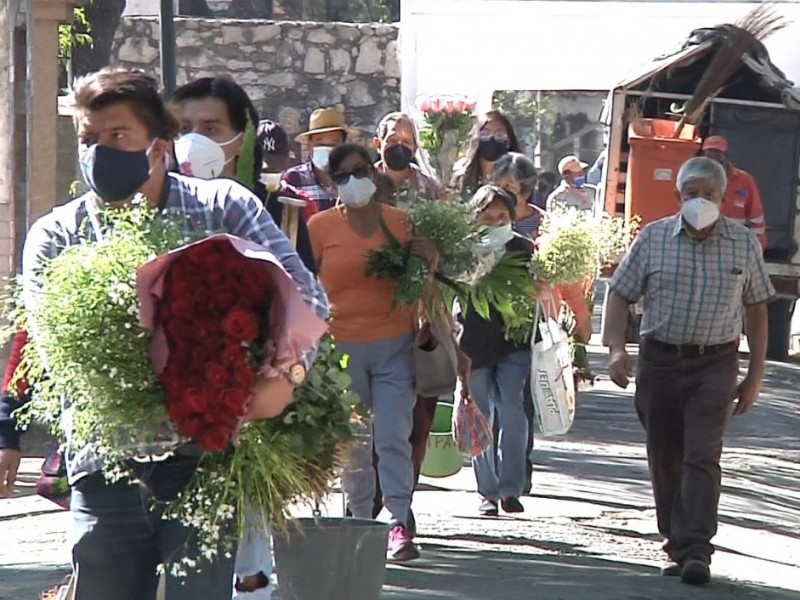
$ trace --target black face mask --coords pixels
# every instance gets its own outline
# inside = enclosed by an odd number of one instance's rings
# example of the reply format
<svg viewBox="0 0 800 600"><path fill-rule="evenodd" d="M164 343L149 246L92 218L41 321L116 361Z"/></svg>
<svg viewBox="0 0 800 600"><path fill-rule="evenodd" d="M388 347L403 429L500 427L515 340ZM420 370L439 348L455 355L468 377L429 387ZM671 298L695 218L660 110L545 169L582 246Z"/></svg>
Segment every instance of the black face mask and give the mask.
<svg viewBox="0 0 800 600"><path fill-rule="evenodd" d="M481 139L478 148L478 155L485 160L492 162L496 161L508 151L506 140L498 140L493 136L487 139Z"/></svg>
<svg viewBox="0 0 800 600"><path fill-rule="evenodd" d="M103 200L110 202L116 202L132 198L136 193L148 180L150 176L150 166L146 150L130 152L99 145L92 145L81 158L80 163L81 171L86 182L93 191Z"/></svg>
<svg viewBox="0 0 800 600"><path fill-rule="evenodd" d="M548 184L544 182L540 182L537 186L537 190L541 193L547 192L548 188Z"/></svg>
<svg viewBox="0 0 800 600"><path fill-rule="evenodd" d="M392 171L403 171L408 168L411 163L413 157L413 153L410 148L402 144L398 144L387 148L384 154L385 165Z"/></svg>

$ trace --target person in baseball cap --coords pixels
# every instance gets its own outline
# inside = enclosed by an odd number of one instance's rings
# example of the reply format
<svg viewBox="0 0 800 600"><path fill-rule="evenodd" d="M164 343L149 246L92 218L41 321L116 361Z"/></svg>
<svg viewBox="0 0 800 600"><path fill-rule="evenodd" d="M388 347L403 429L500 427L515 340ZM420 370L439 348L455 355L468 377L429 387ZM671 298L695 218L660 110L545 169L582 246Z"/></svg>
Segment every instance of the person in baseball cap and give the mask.
<svg viewBox="0 0 800 600"><path fill-rule="evenodd" d="M729 144L726 138L720 135L712 135L704 139L702 146L702 154L707 157L720 163L726 171L727 179L727 185L723 202L720 207L722 215L750 229L757 237L762 247L767 247L766 226L763 208L759 190L755 180L749 173L734 166L731 162L729 156Z"/></svg>
<svg viewBox="0 0 800 600"><path fill-rule="evenodd" d="M264 119L259 122L257 133L257 140L263 151L264 163L262 171L273 173L281 173L288 168L291 157L291 151L289 139L283 127L275 121L268 119Z"/></svg>
<svg viewBox="0 0 800 600"><path fill-rule="evenodd" d="M550 195L547 200L546 206L548 211L557 206L573 208L589 211L595 211L599 208L595 206L596 196L596 191L594 187L586 184L586 169L589 165L574 155L566 155L558 163L557 168L562 180L560 184Z"/></svg>

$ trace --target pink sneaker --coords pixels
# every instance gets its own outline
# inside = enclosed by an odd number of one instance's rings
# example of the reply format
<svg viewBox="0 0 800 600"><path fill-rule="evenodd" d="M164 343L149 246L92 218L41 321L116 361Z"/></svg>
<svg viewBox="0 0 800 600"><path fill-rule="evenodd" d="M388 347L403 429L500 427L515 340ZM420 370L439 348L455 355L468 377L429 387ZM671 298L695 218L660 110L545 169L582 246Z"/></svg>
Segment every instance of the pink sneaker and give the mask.
<svg viewBox="0 0 800 600"><path fill-rule="evenodd" d="M398 524L390 529L387 553L387 560L395 562L403 562L413 560L419 558L420 554L416 546L410 537L404 525Z"/></svg>

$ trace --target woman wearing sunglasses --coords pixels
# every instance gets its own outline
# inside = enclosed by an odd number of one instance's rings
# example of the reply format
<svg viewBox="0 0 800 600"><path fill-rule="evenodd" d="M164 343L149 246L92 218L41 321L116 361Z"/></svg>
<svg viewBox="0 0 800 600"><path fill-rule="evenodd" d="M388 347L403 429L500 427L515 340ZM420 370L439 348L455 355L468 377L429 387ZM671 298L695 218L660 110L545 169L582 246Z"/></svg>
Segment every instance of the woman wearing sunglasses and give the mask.
<svg viewBox="0 0 800 600"><path fill-rule="evenodd" d="M416 398L412 365L413 328L415 315L411 307L394 308L391 304L396 285L365 274L369 251L384 246L388 241L384 227L396 238L435 267L438 255L432 243L424 238L412 238L407 213L375 200L376 172L367 149L352 143L334 148L329 157L328 171L338 189L339 201L335 207L312 217L308 225L320 280L328 294L331 307L331 331L339 347L349 356L348 371L352 379L352 389L372 414L372 428L384 503L390 514L389 560L402 561L416 559L419 555L406 526L414 482L411 447L412 416ZM354 444L343 478L343 486L353 517L371 519L376 485L371 446Z"/></svg>
<svg viewBox="0 0 800 600"><path fill-rule="evenodd" d="M481 186L490 182L495 163L507 152L519 152L519 144L513 127L507 116L501 110L491 110L484 114L473 131L468 152L466 156L458 162L454 168L455 178L455 184L465 198L469 199Z"/></svg>

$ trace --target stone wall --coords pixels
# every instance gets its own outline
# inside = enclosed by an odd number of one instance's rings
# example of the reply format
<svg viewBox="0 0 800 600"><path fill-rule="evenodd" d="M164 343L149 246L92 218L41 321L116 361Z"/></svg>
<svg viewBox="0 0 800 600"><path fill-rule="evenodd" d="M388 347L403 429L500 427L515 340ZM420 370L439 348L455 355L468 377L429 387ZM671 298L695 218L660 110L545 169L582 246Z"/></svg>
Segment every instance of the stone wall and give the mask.
<svg viewBox="0 0 800 600"><path fill-rule="evenodd" d="M317 108L337 105L344 109L349 124L362 131L365 137L372 137L379 118L400 107L400 70L397 53L397 26L384 24L357 24L178 18L176 22L178 85L199 77L228 74L246 89L262 116L280 120L291 133L306 127L310 112ZM153 17L128 17L123 19L116 35L112 56L113 63L157 72L159 64L159 31L157 19Z"/></svg>

